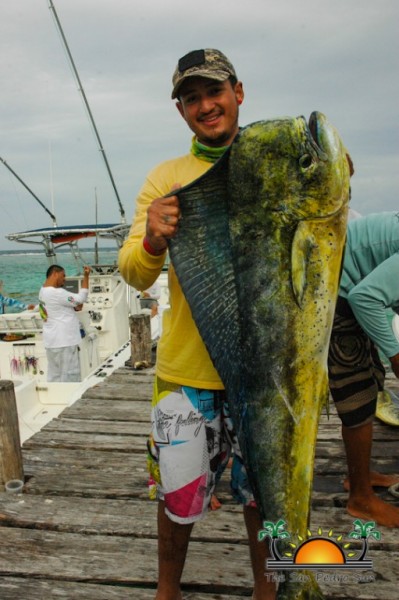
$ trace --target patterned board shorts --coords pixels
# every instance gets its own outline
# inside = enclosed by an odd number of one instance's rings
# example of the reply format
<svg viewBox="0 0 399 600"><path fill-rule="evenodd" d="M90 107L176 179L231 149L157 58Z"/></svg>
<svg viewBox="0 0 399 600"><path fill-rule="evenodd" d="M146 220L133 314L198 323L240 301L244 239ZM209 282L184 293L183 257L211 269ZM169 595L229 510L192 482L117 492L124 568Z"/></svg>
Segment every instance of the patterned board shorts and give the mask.
<svg viewBox="0 0 399 600"><path fill-rule="evenodd" d="M378 392L384 388L385 371L378 354L376 348L357 322L346 299L338 297L329 349L328 363L330 391L340 418L345 427L355 427L365 424L374 418Z"/></svg>
<svg viewBox="0 0 399 600"><path fill-rule="evenodd" d="M204 390L178 385L164 381L157 377L155 381L152 405L152 429L148 444L148 467L150 475L150 497L163 500L165 504L165 511L171 520L182 524L191 523L203 518L208 510L211 497L232 453L231 486L234 497L239 503L255 506L253 497L232 425L223 391Z"/></svg>

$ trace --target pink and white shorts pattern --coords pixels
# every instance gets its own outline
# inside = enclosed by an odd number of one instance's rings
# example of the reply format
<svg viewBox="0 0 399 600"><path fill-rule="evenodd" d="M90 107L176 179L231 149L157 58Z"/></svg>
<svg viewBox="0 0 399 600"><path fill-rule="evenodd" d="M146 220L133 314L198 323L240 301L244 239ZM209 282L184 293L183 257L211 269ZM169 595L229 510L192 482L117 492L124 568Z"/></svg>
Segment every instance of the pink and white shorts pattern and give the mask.
<svg viewBox="0 0 399 600"><path fill-rule="evenodd" d="M224 412L225 404L225 391L204 390L171 384L156 377L152 407L152 429L148 445L150 480L156 485L158 498L164 501L166 514L175 522L183 524L195 522L207 514L212 493L228 462L233 447L236 455L237 449L231 439L232 428ZM251 503L252 494L250 494L245 503Z"/></svg>

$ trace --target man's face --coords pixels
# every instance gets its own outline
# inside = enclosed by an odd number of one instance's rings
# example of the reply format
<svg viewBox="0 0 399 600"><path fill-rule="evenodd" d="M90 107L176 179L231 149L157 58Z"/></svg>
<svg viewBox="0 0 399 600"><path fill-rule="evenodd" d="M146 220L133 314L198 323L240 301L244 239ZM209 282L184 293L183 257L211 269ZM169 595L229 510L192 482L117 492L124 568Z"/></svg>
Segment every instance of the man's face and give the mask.
<svg viewBox="0 0 399 600"><path fill-rule="evenodd" d="M217 147L230 145L238 131L238 107L242 102L244 94L241 82L237 82L233 87L229 80L221 82L201 77L189 77L182 85L179 91L179 100L177 104L178 110L200 142L208 146Z"/></svg>
<svg viewBox="0 0 399 600"><path fill-rule="evenodd" d="M65 276L65 271L59 271L58 273L57 271L56 287L63 287L65 282L65 280L66 274Z"/></svg>

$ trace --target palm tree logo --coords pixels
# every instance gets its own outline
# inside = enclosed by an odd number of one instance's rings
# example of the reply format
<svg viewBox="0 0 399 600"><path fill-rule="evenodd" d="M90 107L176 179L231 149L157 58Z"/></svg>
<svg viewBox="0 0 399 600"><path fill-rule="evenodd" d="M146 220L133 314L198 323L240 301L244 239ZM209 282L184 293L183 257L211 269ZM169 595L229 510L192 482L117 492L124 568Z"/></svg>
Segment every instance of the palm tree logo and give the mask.
<svg viewBox="0 0 399 600"><path fill-rule="evenodd" d="M260 530L258 533L258 541L264 541L266 537L270 537L271 541L270 546L270 550L273 560L278 561L282 560L282 557L278 549L278 542L281 540L287 539L291 537L289 532L285 531L286 522L281 519L275 523L268 521L264 521L263 524L264 529Z"/></svg>
<svg viewBox="0 0 399 600"><path fill-rule="evenodd" d="M348 534L349 537L355 539L361 539L363 543L363 547L360 556L356 559L359 563L365 559L368 549L368 540L370 536L379 541L381 538L381 533L377 530L375 530L375 522L371 521L364 523L359 519L357 519L353 522L354 530ZM347 555L352 557L352 554Z"/></svg>
<svg viewBox="0 0 399 600"><path fill-rule="evenodd" d="M319 568L372 569L372 561L367 559L368 545L368 540L372 537L377 540L382 539L379 531L375 529L375 522L370 521L363 523L359 518L353 522L353 530L347 535L350 538L362 541L362 549L357 557L358 552L346 552L351 544L346 542L341 548L342 535L337 536L336 540L332 539L333 531L329 531L325 536L320 527L315 537L308 529L307 540L298 535L299 545L289 541L289 549L281 553L279 543L292 537L286 529L286 522L280 518L276 523L269 521L263 521L263 528L258 533L258 541L263 542L266 538L270 538L270 550L271 558L267 559L267 568L275 568L279 570L288 569L321 569Z"/></svg>

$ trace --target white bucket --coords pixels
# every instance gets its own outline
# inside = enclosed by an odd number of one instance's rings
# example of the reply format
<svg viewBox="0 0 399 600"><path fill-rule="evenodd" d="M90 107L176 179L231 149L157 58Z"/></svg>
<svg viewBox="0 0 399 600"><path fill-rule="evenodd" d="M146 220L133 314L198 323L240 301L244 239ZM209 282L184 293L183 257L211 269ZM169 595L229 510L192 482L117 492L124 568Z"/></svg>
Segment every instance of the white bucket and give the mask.
<svg viewBox="0 0 399 600"><path fill-rule="evenodd" d="M5 487L6 492L9 493L18 493L16 494L22 493L24 484L25 483L21 480L17 479L13 479L6 482Z"/></svg>

